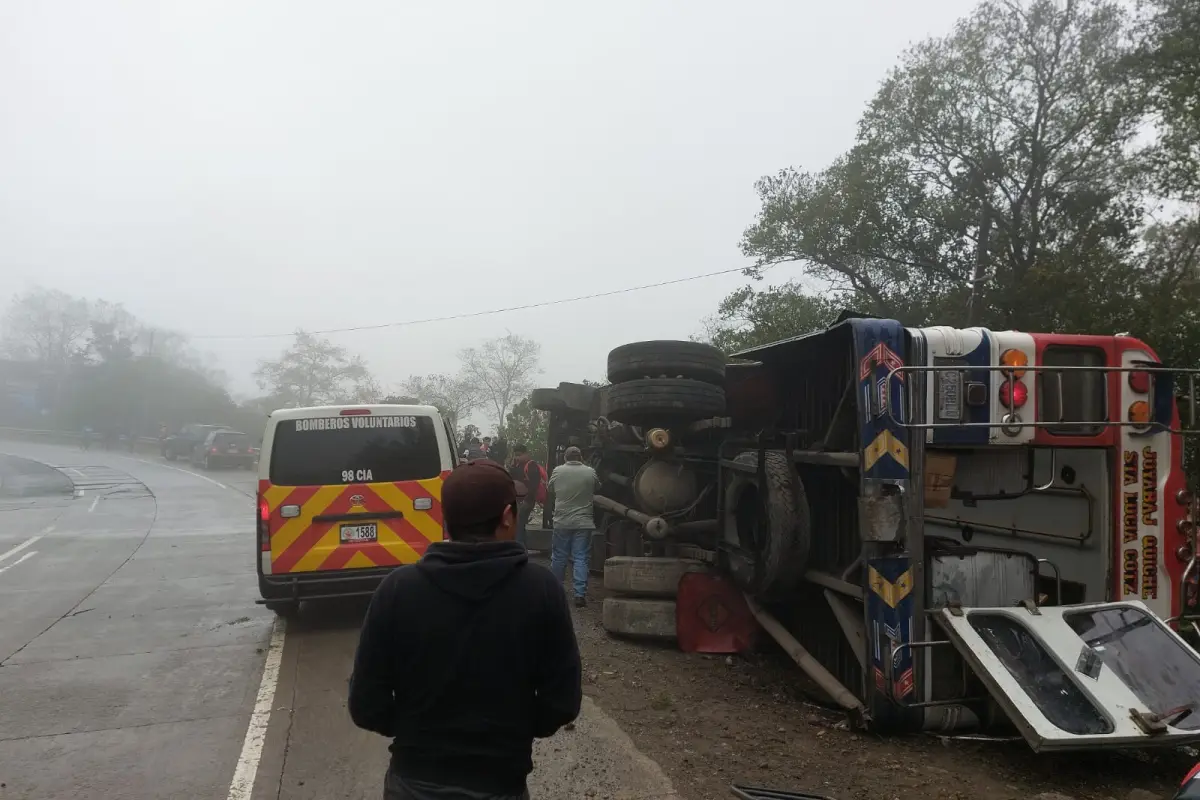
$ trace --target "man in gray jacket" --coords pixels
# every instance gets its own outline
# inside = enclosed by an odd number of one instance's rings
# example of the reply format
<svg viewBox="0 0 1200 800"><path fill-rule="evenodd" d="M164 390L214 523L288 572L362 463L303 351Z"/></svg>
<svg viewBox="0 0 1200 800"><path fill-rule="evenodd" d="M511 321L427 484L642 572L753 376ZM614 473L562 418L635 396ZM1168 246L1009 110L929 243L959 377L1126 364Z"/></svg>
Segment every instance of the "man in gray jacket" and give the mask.
<svg viewBox="0 0 1200 800"><path fill-rule="evenodd" d="M593 517L593 499L600 482L595 470L582 462L582 453L578 447L572 446L565 450L565 463L555 468L549 477L547 490L553 494L553 529L551 570L560 585L564 577L568 555L573 563L575 607L585 607L592 538L595 528Z"/></svg>

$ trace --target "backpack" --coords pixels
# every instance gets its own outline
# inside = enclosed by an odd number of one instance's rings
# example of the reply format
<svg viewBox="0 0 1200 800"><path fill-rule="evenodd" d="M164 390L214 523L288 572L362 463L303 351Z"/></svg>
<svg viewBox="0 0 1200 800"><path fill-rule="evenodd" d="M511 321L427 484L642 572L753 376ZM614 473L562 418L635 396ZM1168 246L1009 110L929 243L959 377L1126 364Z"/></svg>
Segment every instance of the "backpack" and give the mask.
<svg viewBox="0 0 1200 800"><path fill-rule="evenodd" d="M536 466L540 475L540 480L535 499L536 503L544 506L547 500L547 486L548 478L546 470L541 464L535 461L531 461L526 463L524 470L524 474L526 486L529 486L529 468L531 464Z"/></svg>

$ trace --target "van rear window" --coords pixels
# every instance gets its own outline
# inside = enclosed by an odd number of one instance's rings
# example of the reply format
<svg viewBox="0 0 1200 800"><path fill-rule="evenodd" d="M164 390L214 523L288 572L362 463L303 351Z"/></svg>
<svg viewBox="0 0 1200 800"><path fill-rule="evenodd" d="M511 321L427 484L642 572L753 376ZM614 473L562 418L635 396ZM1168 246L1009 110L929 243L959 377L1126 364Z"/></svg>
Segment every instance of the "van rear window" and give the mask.
<svg viewBox="0 0 1200 800"><path fill-rule="evenodd" d="M435 478L441 473L441 458L433 419L426 416L385 416L373 415L282 420L276 424L270 461L270 479L273 484L287 486L326 485L371 482L393 482Z"/></svg>

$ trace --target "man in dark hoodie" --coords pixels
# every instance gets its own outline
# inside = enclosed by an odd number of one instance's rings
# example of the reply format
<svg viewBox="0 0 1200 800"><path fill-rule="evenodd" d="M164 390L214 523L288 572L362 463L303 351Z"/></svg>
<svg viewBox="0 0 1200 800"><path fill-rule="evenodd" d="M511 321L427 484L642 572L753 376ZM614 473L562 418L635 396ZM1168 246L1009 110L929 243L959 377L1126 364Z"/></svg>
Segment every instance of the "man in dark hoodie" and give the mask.
<svg viewBox="0 0 1200 800"><path fill-rule="evenodd" d="M384 800L526 800L533 739L548 737L578 716L581 700L580 658L564 591L545 567L529 562L525 548L513 540L520 500L512 479L499 463L476 459L456 468L442 485L442 509L449 541L432 543L419 563L398 568L385 579L374 594L362 629L349 690L349 713L357 726L392 738L390 766L385 781Z"/></svg>

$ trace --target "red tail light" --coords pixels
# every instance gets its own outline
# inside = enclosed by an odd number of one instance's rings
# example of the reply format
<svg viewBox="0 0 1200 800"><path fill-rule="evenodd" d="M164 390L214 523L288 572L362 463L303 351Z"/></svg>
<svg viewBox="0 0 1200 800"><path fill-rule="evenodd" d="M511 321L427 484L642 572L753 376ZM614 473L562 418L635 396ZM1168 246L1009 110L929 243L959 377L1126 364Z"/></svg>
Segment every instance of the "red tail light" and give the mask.
<svg viewBox="0 0 1200 800"><path fill-rule="evenodd" d="M1006 380L1000 385L999 396L1001 405L1005 408L1020 408L1024 406L1028 398L1028 390L1024 383L1018 380Z"/></svg>
<svg viewBox="0 0 1200 800"><path fill-rule="evenodd" d="M340 415L347 416L370 415L371 411L368 409L344 409L340 411Z"/></svg>
<svg viewBox="0 0 1200 800"><path fill-rule="evenodd" d="M1128 384L1133 391L1143 394L1150 392L1151 380L1150 373L1142 371L1137 371L1128 373Z"/></svg>
<svg viewBox="0 0 1200 800"><path fill-rule="evenodd" d="M218 454L219 450L215 447L214 447L210 449L210 454Z"/></svg>
<svg viewBox="0 0 1200 800"><path fill-rule="evenodd" d="M260 544L260 551L269 553L271 549L270 542L269 526L270 510L265 498L260 498L258 504L258 514L259 518L258 527L258 533Z"/></svg>

